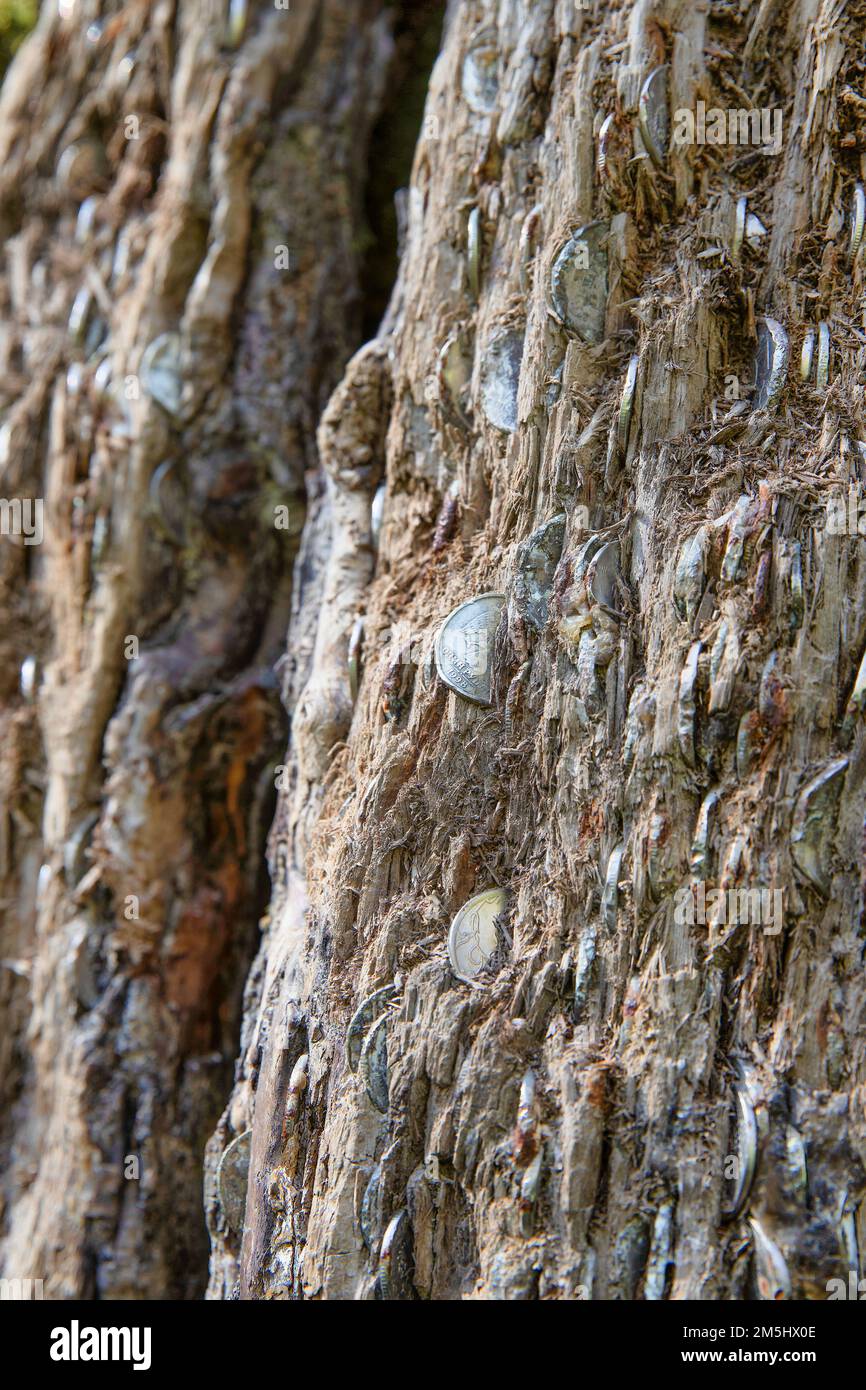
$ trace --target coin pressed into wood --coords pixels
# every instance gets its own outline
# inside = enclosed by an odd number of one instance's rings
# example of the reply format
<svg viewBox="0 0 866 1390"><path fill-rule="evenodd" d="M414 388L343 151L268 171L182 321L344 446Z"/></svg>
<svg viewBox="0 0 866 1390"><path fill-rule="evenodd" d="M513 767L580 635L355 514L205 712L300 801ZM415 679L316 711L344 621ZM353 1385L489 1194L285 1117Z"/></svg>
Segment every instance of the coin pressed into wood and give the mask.
<svg viewBox="0 0 866 1390"><path fill-rule="evenodd" d="M413 1296L412 1278L414 1266L413 1253L413 1234L407 1211L403 1208L391 1220L383 1236L379 1255L378 1275L381 1298L386 1301L411 1300Z"/></svg>
<svg viewBox="0 0 866 1390"><path fill-rule="evenodd" d="M505 600L503 595L496 593L486 593L457 607L445 620L436 639L435 656L437 671L442 681L458 694L478 704L487 705L491 704L491 680L493 641Z"/></svg>
<svg viewBox="0 0 866 1390"><path fill-rule="evenodd" d="M618 414L617 427L617 443L620 451L624 456L627 449L630 426L634 402L639 357L636 353L631 358L629 362Z"/></svg>
<svg viewBox="0 0 866 1390"><path fill-rule="evenodd" d="M639 130L646 150L656 167L663 168L668 151L670 124L668 94L668 64L654 70L647 78L640 93L638 111Z"/></svg>
<svg viewBox="0 0 866 1390"><path fill-rule="evenodd" d="M756 326L758 345L755 360L753 409L765 410L775 403L784 385L787 371L789 351L788 336L782 325L772 318L764 316L758 319Z"/></svg>
<svg viewBox="0 0 866 1390"><path fill-rule="evenodd" d="M448 937L448 952L453 971L459 979L472 980L495 952L499 944L497 922L506 910L507 894L505 890L493 888L477 894L462 907L453 920Z"/></svg>
<svg viewBox="0 0 866 1390"><path fill-rule="evenodd" d="M489 422L505 432L514 432L518 422L518 391L524 347L524 336L515 332L505 332L493 338L486 347L481 364L480 397L483 410Z"/></svg>
<svg viewBox="0 0 866 1390"><path fill-rule="evenodd" d="M852 259L856 257L863 239L864 227L866 223L866 194L862 185L858 182L855 186L852 205L850 239L850 254Z"/></svg>
<svg viewBox="0 0 866 1390"><path fill-rule="evenodd" d="M364 999L351 1019L346 1036L346 1054L350 1070L355 1071L358 1067L365 1036L372 1025L384 1012L389 1002L396 995L396 986L391 984L375 991Z"/></svg>
<svg viewBox="0 0 866 1390"><path fill-rule="evenodd" d="M387 1113L389 1106L389 1085L387 1043L387 1014L382 1014L373 1025L364 1042L360 1057L359 1069L370 1099L379 1111Z"/></svg>
<svg viewBox="0 0 866 1390"><path fill-rule="evenodd" d="M217 1184L220 1202L225 1220L232 1232L239 1233L243 1226L250 1161L252 1130L247 1130L231 1142L223 1152L217 1168Z"/></svg>
<svg viewBox="0 0 866 1390"><path fill-rule="evenodd" d="M561 249L554 263L551 275L551 299L554 311L564 326L589 343L598 343L604 338L608 290L608 266L607 243L610 227L608 221L598 221L579 228Z"/></svg>

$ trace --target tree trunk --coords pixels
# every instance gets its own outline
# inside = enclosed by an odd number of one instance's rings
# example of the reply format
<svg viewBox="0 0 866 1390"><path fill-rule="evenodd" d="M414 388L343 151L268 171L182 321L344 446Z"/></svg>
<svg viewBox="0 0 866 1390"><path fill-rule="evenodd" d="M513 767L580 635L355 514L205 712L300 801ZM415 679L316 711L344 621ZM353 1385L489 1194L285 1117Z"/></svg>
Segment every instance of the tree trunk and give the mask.
<svg viewBox="0 0 866 1390"><path fill-rule="evenodd" d="M289 13L261 11L234 54L217 49L209 7L124 13L95 56L77 25L49 16L12 67L0 104L6 233L7 495L45 495L45 545L6 551L8 673L37 654L39 729L8 685L6 776L4 954L21 963L2 980L13 1069L6 1273L49 1277L55 1296L194 1296L201 1284L198 1202L202 1137L226 1097L272 785L278 793L267 853L272 894L244 996L235 1082L207 1148L204 1180L212 1298L820 1298L859 1265L866 1169L862 871L866 607L856 505L866 470L864 268L848 224L866 168L862 3L716 4L466 0L450 4L412 169L398 279L379 334L352 358L322 413L357 328L357 244L368 137L387 73L387 19L375 4L295 1ZM452 609L490 592L503 600L459 670L435 640ZM76 376L64 317L84 282L103 336ZM73 245L76 189L57 194L52 169L77 182L102 158L94 230ZM476 893L504 892L472 956L450 924ZM24 144L35 71L49 73L43 118ZM97 399L96 350L112 354L112 390ZM135 42L139 57L128 89L110 74ZM818 337L808 380L798 369L805 334L824 325ZM130 264L110 283L115 231ZM141 357L161 333L169 370ZM140 138L121 143L125 115L140 114ZM708 136L716 108L728 117L723 141Z"/></svg>

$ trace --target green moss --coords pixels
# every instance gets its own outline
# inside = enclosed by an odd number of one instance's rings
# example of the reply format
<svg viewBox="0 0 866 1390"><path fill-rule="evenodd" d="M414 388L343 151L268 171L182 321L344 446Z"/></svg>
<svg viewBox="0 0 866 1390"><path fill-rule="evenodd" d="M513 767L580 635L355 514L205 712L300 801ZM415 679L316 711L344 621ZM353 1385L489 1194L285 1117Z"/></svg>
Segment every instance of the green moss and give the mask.
<svg viewBox="0 0 866 1390"><path fill-rule="evenodd" d="M35 26L38 16L38 0L0 0L0 74L5 73L11 59L25 38Z"/></svg>

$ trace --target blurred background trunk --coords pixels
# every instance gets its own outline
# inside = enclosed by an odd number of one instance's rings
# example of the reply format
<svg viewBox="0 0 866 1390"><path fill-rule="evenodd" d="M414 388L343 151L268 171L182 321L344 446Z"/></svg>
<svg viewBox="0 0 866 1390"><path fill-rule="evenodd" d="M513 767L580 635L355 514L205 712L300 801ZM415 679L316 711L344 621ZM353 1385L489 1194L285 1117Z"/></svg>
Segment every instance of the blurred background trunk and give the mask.
<svg viewBox="0 0 866 1390"><path fill-rule="evenodd" d="M289 10L155 5L100 18L77 5L42 17L2 88L4 496L45 498L45 543L3 546L5 726L2 767L5 1275L46 1278L49 1296L197 1297L205 1284L202 1155L212 1298L817 1298L859 1264L866 1150L862 857L866 610L861 538L822 530L827 500L865 469L863 258L849 255L849 220L866 148L862 4L599 4L557 0L452 3L422 114L419 106L442 21L438 7L292 1ZM652 162L637 132L642 84L665 63L659 98L674 113L716 108L782 120L780 149L674 142ZM437 677L433 641L454 606L491 590L506 597L491 656L492 704L470 704ZM496 886L509 894L500 947L471 985L451 972L448 924L473 893ZM785 326L792 357L783 390L762 409L747 408L762 314ZM772 920L691 922L683 906L719 889L766 893ZM416 134L410 189L398 199L403 254L387 314L391 197ZM832 350L826 386L797 373L803 334L826 321ZM388 986L351 1033L358 1005ZM632 368L632 416L620 407Z"/></svg>

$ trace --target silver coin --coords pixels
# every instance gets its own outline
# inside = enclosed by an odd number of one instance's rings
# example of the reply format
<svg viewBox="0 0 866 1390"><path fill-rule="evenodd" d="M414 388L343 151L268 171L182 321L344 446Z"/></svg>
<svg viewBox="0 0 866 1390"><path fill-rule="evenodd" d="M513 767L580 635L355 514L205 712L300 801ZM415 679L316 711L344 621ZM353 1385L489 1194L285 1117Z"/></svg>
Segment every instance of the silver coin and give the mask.
<svg viewBox="0 0 866 1390"><path fill-rule="evenodd" d="M639 130L645 147L653 162L661 169L664 165L668 150L670 124L668 94L668 64L656 68L644 82L639 98L638 111Z"/></svg>
<svg viewBox="0 0 866 1390"><path fill-rule="evenodd" d="M35 699L38 669L36 656L30 655L25 658L21 664L19 676L19 686L21 694L27 702L31 702Z"/></svg>
<svg viewBox="0 0 866 1390"><path fill-rule="evenodd" d="M481 230L480 209L476 206L471 210L467 222L467 270L470 289L473 298L477 300L480 286Z"/></svg>
<svg viewBox="0 0 866 1390"><path fill-rule="evenodd" d="M598 343L604 338L608 290L608 259L606 246L609 229L608 221L598 221L579 228L560 251L554 263L551 275L551 299L554 310L565 327L576 333L587 342Z"/></svg>
<svg viewBox="0 0 866 1390"><path fill-rule="evenodd" d="M467 104L473 112L483 115L490 115L496 110L499 86L498 70L499 52L495 44L483 41L469 51L464 60L462 70L462 91Z"/></svg>
<svg viewBox="0 0 866 1390"><path fill-rule="evenodd" d="M379 1287L382 1299L390 1301L407 1301L413 1298L414 1243L412 1230L407 1211L403 1208L391 1220L383 1236L379 1257L378 1270Z"/></svg>
<svg viewBox="0 0 866 1390"><path fill-rule="evenodd" d="M435 658L438 674L446 685L460 695L478 704L487 705L491 704L491 678L493 642L505 600L503 595L491 592L483 594L458 606L444 621L437 636L435 646Z"/></svg>
<svg viewBox="0 0 866 1390"><path fill-rule="evenodd" d="M383 1014L373 1025L365 1038L359 1061L359 1070L369 1097L373 1104L383 1113L387 1113L389 1106L389 1088L387 1042L387 1014Z"/></svg>
<svg viewBox="0 0 866 1390"><path fill-rule="evenodd" d="M816 336L814 329L810 328L805 333L801 349L800 366L800 379L805 382L809 380L811 376L813 364L815 341Z"/></svg>
<svg viewBox="0 0 866 1390"><path fill-rule="evenodd" d="M609 144L615 121L615 113L610 112L604 120L598 132L597 145L597 171L601 179L606 179L608 172Z"/></svg>
<svg viewBox="0 0 866 1390"><path fill-rule="evenodd" d="M384 1012L388 1003L396 995L396 986L391 984L377 990L365 998L351 1019L346 1036L346 1052L348 1065L351 1071L355 1071L358 1067L365 1037L372 1025Z"/></svg>
<svg viewBox="0 0 866 1390"><path fill-rule="evenodd" d="M507 908L507 894L505 890L493 888L475 895L461 908L452 921L448 939L448 952L454 974L460 979L469 980L474 978L498 948L499 938L496 923Z"/></svg>
<svg viewBox="0 0 866 1390"><path fill-rule="evenodd" d="M737 201L735 213L735 226L731 252L732 260L738 260L741 252L746 230L747 208L747 197L740 197Z"/></svg>
<svg viewBox="0 0 866 1390"><path fill-rule="evenodd" d="M229 0L229 7L225 39L226 45L236 49L241 43L246 29L247 20L248 0Z"/></svg>
<svg viewBox="0 0 866 1390"><path fill-rule="evenodd" d="M360 682L362 645L363 647L364 626L363 619L358 617L353 625L348 642L347 655L347 669L352 703L356 703Z"/></svg>
<svg viewBox="0 0 866 1390"><path fill-rule="evenodd" d="M372 545L374 549L378 550L381 532L387 488L385 483L382 483L375 492L371 505L371 520L370 524Z"/></svg>
<svg viewBox="0 0 866 1390"><path fill-rule="evenodd" d="M622 618L623 614L617 609L619 577L619 542L615 540L602 545L590 559L586 572L586 585L592 600L612 616Z"/></svg>
<svg viewBox="0 0 866 1390"><path fill-rule="evenodd" d="M850 254L852 258L856 257L863 238L864 228L866 221L866 193L861 183L856 183L854 191L851 217Z"/></svg>
<svg viewBox="0 0 866 1390"><path fill-rule="evenodd" d="M829 325L825 322L820 322L818 332L818 347L816 369L816 386L820 389L826 388L829 382L830 368L830 338Z"/></svg>
<svg viewBox="0 0 866 1390"><path fill-rule="evenodd" d="M149 344L142 355L140 372L142 383L150 396L171 415L177 415L180 409L182 394L181 363L181 340L177 333L165 333L160 335Z"/></svg>
<svg viewBox="0 0 866 1390"><path fill-rule="evenodd" d="M217 1170L217 1184L220 1202L224 1218L231 1231L238 1234L243 1228L250 1163L252 1131L248 1129L229 1144L220 1158Z"/></svg>
<svg viewBox="0 0 866 1390"><path fill-rule="evenodd" d="M766 410L775 402L785 383L789 353L788 336L781 324L769 317L763 316L757 320L756 328L758 343L754 367L754 392L752 405L754 410Z"/></svg>
<svg viewBox="0 0 866 1390"><path fill-rule="evenodd" d="M512 332L506 332L492 339L487 346L482 360L480 389L481 405L489 422L503 431L511 432L516 429L518 421L518 394L520 374L524 345L523 335Z"/></svg>
<svg viewBox="0 0 866 1390"><path fill-rule="evenodd" d="M633 409L639 357L636 353L630 359L627 371L617 419L617 443L621 453L625 455L627 448L630 423Z"/></svg>
<svg viewBox="0 0 866 1390"><path fill-rule="evenodd" d="M753 249L757 249L764 237L768 235L767 229L759 218L754 213L749 213L746 220L745 237L746 241Z"/></svg>

